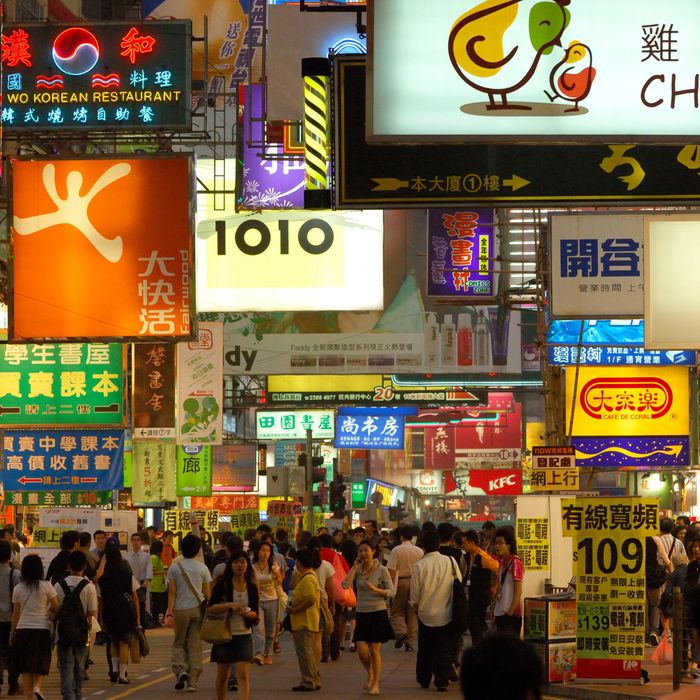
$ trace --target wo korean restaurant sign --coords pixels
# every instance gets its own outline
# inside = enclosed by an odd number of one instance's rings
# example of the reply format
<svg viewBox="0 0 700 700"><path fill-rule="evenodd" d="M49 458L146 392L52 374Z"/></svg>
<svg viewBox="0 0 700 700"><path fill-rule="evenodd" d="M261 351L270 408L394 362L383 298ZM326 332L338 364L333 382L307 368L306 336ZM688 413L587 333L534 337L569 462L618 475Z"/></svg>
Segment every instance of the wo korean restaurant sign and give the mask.
<svg viewBox="0 0 700 700"><path fill-rule="evenodd" d="M161 157L77 160L15 160L12 164L12 297L10 327L10 340L91 338L133 340L168 338L189 339L193 336L194 290L191 286L192 250L192 170L190 157L166 156Z"/></svg>
<svg viewBox="0 0 700 700"><path fill-rule="evenodd" d="M610 436L687 435L689 431L689 377L687 368L678 367L590 368L582 366L579 370L576 392L574 397L575 370L566 370L566 392L567 426L570 420L573 406L573 435Z"/></svg>
<svg viewBox="0 0 700 700"><path fill-rule="evenodd" d="M166 128L190 129L191 123L191 25L189 21L140 23L96 23L89 26L71 26L52 24L5 25L2 35L2 127L11 130L86 130L90 129L147 130Z"/></svg>
<svg viewBox="0 0 700 700"><path fill-rule="evenodd" d="M425 0L375 0L369 4L370 56L373 64L368 89L371 107L367 135L378 140L493 140L606 141L624 138L625 145L655 138L696 136L700 131L697 47L700 42L700 8L695 0L681 0L660 4L654 0L605 0L486 3L481 0L442 0L426 9ZM611 169L631 146L620 146L609 159Z"/></svg>
<svg viewBox="0 0 700 700"><path fill-rule="evenodd" d="M59 425L121 425L123 421L123 351L121 345L94 343L54 344L49 343L38 345L0 345L0 426Z"/></svg>

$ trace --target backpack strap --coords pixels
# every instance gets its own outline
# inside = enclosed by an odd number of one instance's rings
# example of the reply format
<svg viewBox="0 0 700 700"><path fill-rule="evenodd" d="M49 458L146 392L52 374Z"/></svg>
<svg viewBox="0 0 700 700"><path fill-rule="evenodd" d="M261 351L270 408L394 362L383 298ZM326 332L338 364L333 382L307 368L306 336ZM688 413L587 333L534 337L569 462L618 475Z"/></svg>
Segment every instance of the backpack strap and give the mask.
<svg viewBox="0 0 700 700"><path fill-rule="evenodd" d="M70 587L66 584L65 579L59 579L58 583L62 589L64 593L64 595L68 595L70 592Z"/></svg>
<svg viewBox="0 0 700 700"><path fill-rule="evenodd" d="M199 604L205 601L204 596L199 593L194 586L189 576L179 560L177 565L190 589L198 603Z"/></svg>
<svg viewBox="0 0 700 700"><path fill-rule="evenodd" d="M73 592L79 595L82 591L83 590L85 589L89 582L86 578L84 578L74 587Z"/></svg>

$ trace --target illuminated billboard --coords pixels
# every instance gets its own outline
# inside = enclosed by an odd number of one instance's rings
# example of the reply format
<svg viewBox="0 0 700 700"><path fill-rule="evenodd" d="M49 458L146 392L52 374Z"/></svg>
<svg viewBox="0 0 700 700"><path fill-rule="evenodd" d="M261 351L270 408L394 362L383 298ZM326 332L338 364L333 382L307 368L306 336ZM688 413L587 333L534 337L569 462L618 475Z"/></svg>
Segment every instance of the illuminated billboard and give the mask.
<svg viewBox="0 0 700 700"><path fill-rule="evenodd" d="M146 23L97 23L85 26L72 26L53 24L13 24L5 26L2 35L2 127L11 130L149 130L165 128L187 130L191 129L191 23L187 21L155 21Z"/></svg>

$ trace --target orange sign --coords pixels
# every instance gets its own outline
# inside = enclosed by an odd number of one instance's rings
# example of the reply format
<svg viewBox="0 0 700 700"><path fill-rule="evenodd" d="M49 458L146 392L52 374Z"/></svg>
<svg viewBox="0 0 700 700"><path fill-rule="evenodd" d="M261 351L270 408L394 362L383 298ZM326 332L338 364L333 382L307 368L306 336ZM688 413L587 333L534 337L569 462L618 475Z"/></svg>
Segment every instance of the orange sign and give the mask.
<svg viewBox="0 0 700 700"><path fill-rule="evenodd" d="M194 288L191 282L193 229L192 224L192 162L188 156L73 160L15 160L12 164L12 307L9 336L16 341L56 338L150 339L155 337L191 338L193 334Z"/></svg>

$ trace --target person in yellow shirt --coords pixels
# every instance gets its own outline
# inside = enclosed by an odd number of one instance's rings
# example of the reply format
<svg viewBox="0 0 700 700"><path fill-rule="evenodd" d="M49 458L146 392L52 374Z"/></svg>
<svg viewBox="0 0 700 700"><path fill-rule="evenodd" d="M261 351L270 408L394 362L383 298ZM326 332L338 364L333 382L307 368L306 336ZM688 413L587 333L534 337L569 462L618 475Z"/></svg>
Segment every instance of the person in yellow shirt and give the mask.
<svg viewBox="0 0 700 700"><path fill-rule="evenodd" d="M311 550L303 548L296 552L296 583L291 601L287 609L290 615L293 639L302 679L300 683L291 689L297 692L306 692L320 689L320 675L315 653L320 633L320 587L313 570L314 556Z"/></svg>

